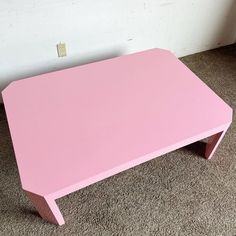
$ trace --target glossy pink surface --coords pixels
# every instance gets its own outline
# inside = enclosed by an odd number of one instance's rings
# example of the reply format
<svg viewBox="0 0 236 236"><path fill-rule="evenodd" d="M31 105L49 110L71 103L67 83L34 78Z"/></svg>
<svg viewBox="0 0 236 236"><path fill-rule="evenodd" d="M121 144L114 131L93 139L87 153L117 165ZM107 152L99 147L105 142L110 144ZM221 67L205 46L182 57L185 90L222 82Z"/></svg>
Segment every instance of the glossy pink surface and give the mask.
<svg viewBox="0 0 236 236"><path fill-rule="evenodd" d="M232 109L174 56L169 51L158 49L146 51L87 65L41 75L11 83L3 92L3 97L13 142L16 157L23 189L43 196L50 195L57 198L109 176L153 158L226 129L232 121Z"/></svg>

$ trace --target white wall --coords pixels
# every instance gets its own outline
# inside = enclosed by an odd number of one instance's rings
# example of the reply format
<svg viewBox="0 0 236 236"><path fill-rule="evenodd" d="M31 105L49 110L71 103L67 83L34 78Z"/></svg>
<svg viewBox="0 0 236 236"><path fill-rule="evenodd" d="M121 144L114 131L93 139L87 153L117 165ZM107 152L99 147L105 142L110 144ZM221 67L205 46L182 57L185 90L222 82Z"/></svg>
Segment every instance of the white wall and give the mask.
<svg viewBox="0 0 236 236"><path fill-rule="evenodd" d="M236 23L236 0L4 0L0 0L0 91L4 88L10 81L62 68L83 64L88 62L157 47L169 49L178 56L182 56L232 43L235 41ZM67 43L68 56L64 58L57 58L56 45L60 41Z"/></svg>

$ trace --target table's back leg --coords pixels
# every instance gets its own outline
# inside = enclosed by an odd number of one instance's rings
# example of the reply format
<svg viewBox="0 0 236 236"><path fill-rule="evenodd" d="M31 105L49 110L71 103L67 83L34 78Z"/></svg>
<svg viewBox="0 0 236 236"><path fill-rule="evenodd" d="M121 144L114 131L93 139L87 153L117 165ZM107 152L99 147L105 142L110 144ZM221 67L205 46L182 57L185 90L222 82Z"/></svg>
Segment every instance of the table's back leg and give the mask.
<svg viewBox="0 0 236 236"><path fill-rule="evenodd" d="M214 135L210 137L210 139L207 144L206 147L205 153L205 157L208 159L211 159L216 149L223 138L227 130L227 129Z"/></svg>
<svg viewBox="0 0 236 236"><path fill-rule="evenodd" d="M31 201L34 206L37 210L42 218L51 223L55 224L62 225L65 223L62 215L54 199L49 198L51 197L46 197L38 195L28 191L24 190L26 194Z"/></svg>

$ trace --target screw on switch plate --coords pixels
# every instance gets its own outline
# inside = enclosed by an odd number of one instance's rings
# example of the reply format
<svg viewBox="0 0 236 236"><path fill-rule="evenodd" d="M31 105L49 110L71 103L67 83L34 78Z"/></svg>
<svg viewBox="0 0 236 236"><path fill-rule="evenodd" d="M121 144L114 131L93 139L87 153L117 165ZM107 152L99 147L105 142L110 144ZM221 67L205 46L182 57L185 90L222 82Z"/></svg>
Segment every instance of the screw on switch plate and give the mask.
<svg viewBox="0 0 236 236"><path fill-rule="evenodd" d="M66 52L66 47L65 43L60 43L58 44L57 45L57 49L58 57L63 57L67 55Z"/></svg>

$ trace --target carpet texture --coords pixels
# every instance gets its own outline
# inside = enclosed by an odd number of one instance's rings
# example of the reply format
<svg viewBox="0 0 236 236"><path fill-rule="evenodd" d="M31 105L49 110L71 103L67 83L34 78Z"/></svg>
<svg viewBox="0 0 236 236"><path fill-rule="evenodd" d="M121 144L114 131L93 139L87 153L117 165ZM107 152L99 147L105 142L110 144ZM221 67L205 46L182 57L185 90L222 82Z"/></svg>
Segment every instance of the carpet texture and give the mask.
<svg viewBox="0 0 236 236"><path fill-rule="evenodd" d="M3 106L1 106L0 111L0 235L87 235L91 236L130 235L155 235L166 236L179 235L236 236L236 125L235 118L225 137L221 143L212 160L208 161L201 157L205 144L201 141L153 160L119 174L57 200L59 207L65 218L66 224L60 227L48 223L41 219L20 188L20 183L6 117ZM180 59L236 111L236 45L218 49L196 54Z"/></svg>

